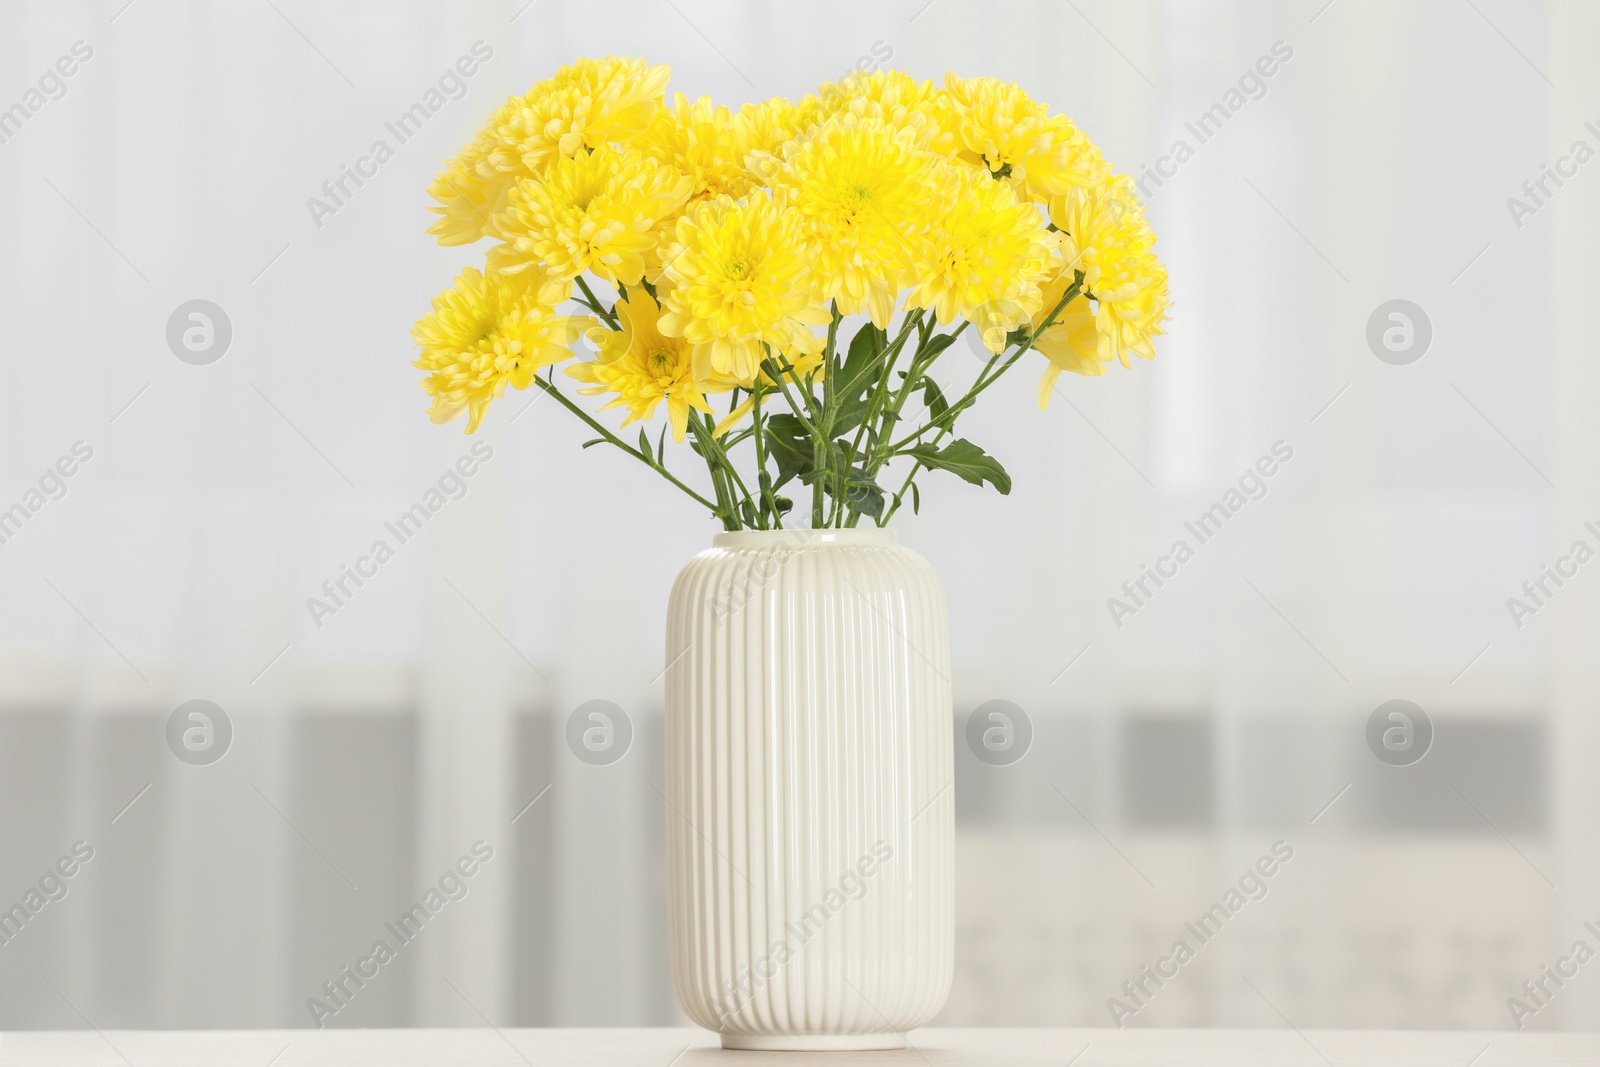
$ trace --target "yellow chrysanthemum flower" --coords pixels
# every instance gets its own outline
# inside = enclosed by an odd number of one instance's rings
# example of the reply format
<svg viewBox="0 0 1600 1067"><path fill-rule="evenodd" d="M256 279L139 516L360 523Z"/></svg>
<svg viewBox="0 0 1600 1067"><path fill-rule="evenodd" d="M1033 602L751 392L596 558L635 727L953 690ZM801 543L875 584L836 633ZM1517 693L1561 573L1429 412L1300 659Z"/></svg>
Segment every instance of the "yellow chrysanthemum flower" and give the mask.
<svg viewBox="0 0 1600 1067"><path fill-rule="evenodd" d="M428 229L443 245L467 244L486 234L490 217L504 207L507 195L521 177L540 177L557 159L574 157L583 150L611 142L626 142L647 128L656 114L671 69L664 65L648 66L641 60L610 57L598 60L581 59L497 109L472 143L446 165L428 191L439 205L428 210L443 216Z"/></svg>
<svg viewBox="0 0 1600 1067"><path fill-rule="evenodd" d="M751 414L753 391L816 387L826 370L819 328L833 321L828 305L888 329L900 303L947 326L959 318L997 356L1020 330L1032 331L1045 366L1037 394L1042 408L1064 372L1095 376L1132 353L1150 359L1168 307L1167 275L1130 179L1116 175L1083 133L1008 81L947 77L942 88L895 70L850 74L795 102L778 96L731 111L708 98L664 97L669 69L636 58L580 59L506 103L430 184L432 233L445 246L494 237L484 272L468 267L413 328L435 422L467 413L471 433L507 384L526 389L539 368L565 360L586 325L599 354L567 371L586 395L608 394L606 408L625 407L624 425L651 418L664 400L676 441L685 438L693 410L711 414L710 398L736 391L715 432L725 433ZM615 329L555 311L587 272L619 288ZM1080 273L1083 291L1044 324Z"/></svg>
<svg viewBox="0 0 1600 1067"><path fill-rule="evenodd" d="M1075 189L1051 202L1050 218L1063 234L1062 249L1068 265L1085 273L1085 284L1095 298L1099 357L1107 362L1115 359L1128 366L1128 351L1147 359L1154 357L1153 337L1164 332L1161 327L1168 306L1167 271L1154 254L1155 236L1145 218L1130 178L1122 176L1089 189Z"/></svg>
<svg viewBox="0 0 1600 1067"><path fill-rule="evenodd" d="M606 145L573 158L558 160L542 180L520 179L508 198L507 208L491 220L491 234L501 241L488 251L489 269L513 274L539 264L547 278L540 298L553 306L570 297L573 279L587 271L614 283L638 285L662 236L657 225L680 209L690 192L691 179L632 150Z"/></svg>
<svg viewBox="0 0 1600 1067"><path fill-rule="evenodd" d="M501 208L516 177L496 171L487 161L493 146L492 139L485 133L481 133L439 172L426 192L438 203L426 209L440 217L429 226L427 232L436 236L439 244L449 246L472 243L483 236L491 216Z"/></svg>
<svg viewBox="0 0 1600 1067"><path fill-rule="evenodd" d="M765 193L757 192L741 203L724 196L695 204L677 221L675 233L663 252L662 294L665 311L658 323L663 334L683 337L696 346L697 372L706 378L713 371L743 379L753 377L763 356L763 346L806 353L818 351L824 343L807 326L827 324L831 318L814 286L811 262L817 252L804 241L799 213L783 208Z"/></svg>
<svg viewBox="0 0 1600 1067"><path fill-rule="evenodd" d="M615 331L596 326L587 334L600 350L598 358L566 367L566 375L592 385L578 391L584 395L617 394L604 408L627 406L630 412L622 425L651 418L659 403L666 399L675 442L684 440L691 408L712 413L704 394L712 389L694 375L693 346L681 337L665 337L658 328L660 308L647 292L640 288L614 305L622 329Z"/></svg>
<svg viewBox="0 0 1600 1067"><path fill-rule="evenodd" d="M883 120L848 116L827 122L797 146L772 185L804 220L804 235L816 253L814 270L824 298L835 300L844 315L866 311L878 328L888 328L900 289L911 273L914 257L934 219L941 215L953 191L952 170L930 153L918 147L911 133L896 130Z"/></svg>
<svg viewBox="0 0 1600 1067"><path fill-rule="evenodd" d="M742 196L753 184L744 164L745 145L736 127L735 116L726 106L715 105L710 97L703 96L692 102L683 93L677 93L673 107L661 109L649 129L640 139L639 146L649 156L686 174L692 181L691 201L705 200L719 195Z"/></svg>
<svg viewBox="0 0 1600 1067"><path fill-rule="evenodd" d="M745 103L734 117L735 126L744 153L755 152L780 153L783 145L804 135L814 128L820 119L820 105L817 96L809 95L797 102L781 97L774 97L759 103Z"/></svg>
<svg viewBox="0 0 1600 1067"><path fill-rule="evenodd" d="M411 334L423 352L413 365L430 373L421 382L434 401L428 411L433 423L448 423L466 410L469 415L467 433L476 431L491 401L502 394L507 383L518 389L527 388L538 368L562 361L572 354L569 347L591 319L580 316L558 316L536 297L543 280L536 270L514 275L486 274L468 266L449 289L434 298L432 311L416 323Z"/></svg>
<svg viewBox="0 0 1600 1067"><path fill-rule="evenodd" d="M1041 408L1046 408L1057 379L1064 370L1088 377L1104 374L1107 364L1100 356L1095 316L1086 295L1077 295L1059 312L1051 326L1039 334L1033 347L1048 360L1038 388L1038 400ZM1062 269L1052 282L1044 287L1041 305L1029 326L1036 331L1060 302L1074 278L1073 269Z"/></svg>
<svg viewBox="0 0 1600 1067"><path fill-rule="evenodd" d="M825 84L819 88L820 109L824 118L850 115L881 120L896 128L913 130L924 147L930 144L940 131L935 103L936 91L931 80L917 81L901 71L879 70L868 73L853 72L836 82Z"/></svg>
<svg viewBox="0 0 1600 1067"><path fill-rule="evenodd" d="M961 79L949 74L945 90L933 104L942 131L934 146L958 159L1008 180L1021 198L1042 204L1072 188L1092 186L1109 178L1110 169L1096 147L1064 115L1051 115L1016 85L991 78Z"/></svg>
<svg viewBox="0 0 1600 1067"><path fill-rule="evenodd" d="M488 131L495 144L487 157L490 165L503 172L541 176L560 159L572 159L585 149L595 149L608 143L626 143L646 130L654 119L671 71L666 64L650 66L640 59L607 57L600 59L583 59L560 69L554 77L534 86L519 102L499 112Z"/></svg>
<svg viewBox="0 0 1600 1067"><path fill-rule="evenodd" d="M741 158L753 184L769 186L795 142L809 135L820 121L820 103L816 96L808 95L797 103L781 97L774 97L760 103L746 103L733 118L742 153Z"/></svg>
<svg viewBox="0 0 1600 1067"><path fill-rule="evenodd" d="M1041 304L1041 285L1059 265L1058 243L1045 228L1038 208L1020 201L1007 183L992 180L979 170L941 163L952 172L954 194L933 226L914 265L914 288L907 298L906 308L932 307L940 324L948 324L959 315L975 324L987 349L998 354L1005 346L1007 332L1029 321Z"/></svg>

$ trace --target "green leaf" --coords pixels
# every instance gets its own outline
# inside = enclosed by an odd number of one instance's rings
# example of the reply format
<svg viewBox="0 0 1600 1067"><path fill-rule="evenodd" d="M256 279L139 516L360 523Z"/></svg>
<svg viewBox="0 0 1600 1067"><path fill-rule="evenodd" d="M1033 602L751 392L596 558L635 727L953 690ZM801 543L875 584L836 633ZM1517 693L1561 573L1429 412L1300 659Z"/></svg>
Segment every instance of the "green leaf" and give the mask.
<svg viewBox="0 0 1600 1067"><path fill-rule="evenodd" d="M860 468L854 466L848 470L846 483L845 500L847 506L858 512L869 515L875 519L881 519L884 510L885 496L883 489Z"/></svg>
<svg viewBox="0 0 1600 1067"><path fill-rule="evenodd" d="M840 405L832 431L838 434L848 434L858 427L865 418L870 403L872 391L881 374L883 353L887 346L887 333L868 322L859 330L850 344L845 361L832 384L832 391Z"/></svg>
<svg viewBox="0 0 1600 1067"><path fill-rule="evenodd" d="M957 439L941 449L927 443L907 452L925 467L953 472L970 484L979 485L988 480L1003 495L1009 494L1012 482L1009 475L995 458L987 454L977 445L965 439Z"/></svg>
<svg viewBox="0 0 1600 1067"><path fill-rule="evenodd" d="M595 438L583 443L581 447L585 449L598 444L606 443L606 438Z"/></svg>
<svg viewBox="0 0 1600 1067"><path fill-rule="evenodd" d="M656 454L659 461L664 460L664 439L670 424L670 418L664 422L656 447Z"/></svg>
<svg viewBox="0 0 1600 1067"><path fill-rule="evenodd" d="M887 334L869 322L862 327L851 341L845 361L834 383L836 393L852 396L864 393L871 382L876 380L881 369L880 357L887 346Z"/></svg>
<svg viewBox="0 0 1600 1067"><path fill-rule="evenodd" d="M951 334L935 334L921 350L921 357L925 363L930 362L954 343L955 339Z"/></svg>
<svg viewBox="0 0 1600 1067"><path fill-rule="evenodd" d="M645 430L641 427L639 438L639 449L642 453L647 461L653 462L653 458L650 444Z"/></svg>
<svg viewBox="0 0 1600 1067"><path fill-rule="evenodd" d="M825 491L832 495L838 495L839 472L851 467L847 457L849 453L848 442L841 439L830 446L827 462L822 468L814 465L799 475L803 484L810 485L820 481L824 483Z"/></svg>
<svg viewBox="0 0 1600 1067"><path fill-rule="evenodd" d="M914 481L910 484L914 514L920 514L920 492Z"/></svg>
<svg viewBox="0 0 1600 1067"><path fill-rule="evenodd" d="M922 398L929 411L931 419L938 419L944 416L948 411L949 405L938 384L930 377L924 377L922 391Z"/></svg>
<svg viewBox="0 0 1600 1067"><path fill-rule="evenodd" d="M815 469L813 439L804 424L794 414L780 413L764 419L768 452L776 463L778 476L773 488L780 487L796 477L804 477Z"/></svg>

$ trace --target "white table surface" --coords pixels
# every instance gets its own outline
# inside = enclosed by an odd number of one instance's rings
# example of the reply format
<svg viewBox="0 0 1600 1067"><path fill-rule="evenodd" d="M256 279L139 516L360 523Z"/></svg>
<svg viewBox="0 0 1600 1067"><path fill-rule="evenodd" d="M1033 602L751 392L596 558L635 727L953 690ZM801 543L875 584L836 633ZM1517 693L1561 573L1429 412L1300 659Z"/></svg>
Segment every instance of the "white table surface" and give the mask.
<svg viewBox="0 0 1600 1067"><path fill-rule="evenodd" d="M1357 1067L1364 1065L1438 1067L1504 1067L1508 1065L1600 1066L1600 1034L1483 1032L1089 1029L929 1029L911 1032L911 1047L901 1051L862 1053L778 1053L724 1052L713 1034L695 1029L502 1029L265 1031L125 1031L13 1032L0 1034L0 1065L36 1067L301 1067L344 1064L404 1067L423 1065L605 1067L741 1067L745 1065L804 1064L952 1067L970 1064L1075 1067L1166 1065Z"/></svg>

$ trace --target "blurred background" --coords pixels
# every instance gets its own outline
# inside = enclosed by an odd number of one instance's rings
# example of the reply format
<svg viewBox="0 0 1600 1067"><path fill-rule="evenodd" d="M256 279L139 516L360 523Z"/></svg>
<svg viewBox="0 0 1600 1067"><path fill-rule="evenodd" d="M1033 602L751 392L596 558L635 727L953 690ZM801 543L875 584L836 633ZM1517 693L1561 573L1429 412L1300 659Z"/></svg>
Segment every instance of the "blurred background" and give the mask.
<svg viewBox="0 0 1600 1067"><path fill-rule="evenodd" d="M1015 476L1009 498L934 475L898 534L941 570L951 608L957 697L958 973L941 1024L1110 1025L1115 998L1276 845L1293 857L1130 1018L1129 1025L1509 1028L1509 999L1600 927L1599 571L1573 543L1600 549L1596 238L1600 236L1600 11L1577 0L980 3L956 0L788 5L481 0L444 4L20 0L0 13L0 465L0 567L0 906L30 913L0 933L0 1028L305 1027L315 998L476 844L493 858L327 1025L643 1025L682 1022L668 982L660 759L664 605L674 574L715 532L690 502L621 456L577 447L587 435L566 413L519 393L499 402L477 439L427 422L408 330L478 248L440 249L426 235L425 186L496 105L578 55L633 54L672 64L672 90L729 103L802 94L855 68L1003 76L1074 118L1119 168L1142 178L1176 306L1156 362L1063 383L1048 411L1035 404L1037 361L1023 363L962 425ZM622 759L595 766L567 747L567 719L592 699L622 707L633 732ZM969 714L996 699L1021 709L1033 736L1020 760L981 762L965 742ZM1600 1026L1600 963L1542 994L1529 1028ZM479 440L494 451L418 535L400 545L387 529ZM1292 453L1204 543L1188 529L1273 448ZM382 539L399 548L329 613L307 607ZM1410 700L1411 749L1368 742L1375 708ZM325 190L381 140L394 152L335 202ZM222 708L199 755L180 741L194 699ZM1162 585L1135 583L1182 539L1195 551ZM950 386L970 380L979 362L958 345L934 372ZM466 55L482 60L433 107L426 94ZM388 126L421 101L430 116L395 135ZM195 306L214 330L184 349Z"/></svg>

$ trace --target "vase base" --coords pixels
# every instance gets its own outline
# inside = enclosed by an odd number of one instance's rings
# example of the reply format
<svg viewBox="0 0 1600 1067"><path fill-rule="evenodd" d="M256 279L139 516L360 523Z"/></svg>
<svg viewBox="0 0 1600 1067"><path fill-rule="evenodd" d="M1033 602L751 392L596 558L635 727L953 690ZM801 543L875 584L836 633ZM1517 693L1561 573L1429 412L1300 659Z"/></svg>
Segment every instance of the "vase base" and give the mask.
<svg viewBox="0 0 1600 1067"><path fill-rule="evenodd" d="M720 1036L723 1049L765 1051L847 1051L898 1050L906 1047L904 1034L892 1032L849 1034L758 1034L725 1032Z"/></svg>

